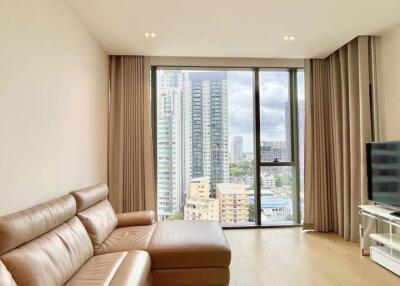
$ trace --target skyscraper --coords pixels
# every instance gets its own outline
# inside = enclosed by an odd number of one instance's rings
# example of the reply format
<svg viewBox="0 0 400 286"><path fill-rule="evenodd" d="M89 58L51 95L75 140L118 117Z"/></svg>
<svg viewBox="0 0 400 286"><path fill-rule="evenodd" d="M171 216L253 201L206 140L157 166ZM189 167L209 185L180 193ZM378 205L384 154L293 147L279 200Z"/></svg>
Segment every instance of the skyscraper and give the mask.
<svg viewBox="0 0 400 286"><path fill-rule="evenodd" d="M271 162L275 161L282 162L290 160L289 158L288 151L287 145L285 141L261 141L260 148L261 162ZM272 166L263 169L265 174L278 174L284 172L289 171L291 167Z"/></svg>
<svg viewBox="0 0 400 286"><path fill-rule="evenodd" d="M260 147L261 159L262 162L285 161L289 160L288 159L288 149L285 141L261 141Z"/></svg>
<svg viewBox="0 0 400 286"><path fill-rule="evenodd" d="M229 176L228 155L228 121L227 98L227 76L226 72L195 72L189 74L191 106L191 149L192 171L192 178L207 176L210 177L211 196L215 197L216 184L219 183L227 182Z"/></svg>
<svg viewBox="0 0 400 286"><path fill-rule="evenodd" d="M160 82L158 87L159 93L157 104L157 156L158 164L157 175L158 197L158 211L161 218L165 218L181 209L183 205L183 186L182 182L183 176L183 156L182 111L182 92L179 74L174 71L164 71L159 74Z"/></svg>
<svg viewBox="0 0 400 286"><path fill-rule="evenodd" d="M161 220L167 218L174 213L181 212L186 199L189 195L192 179L204 177L209 177L210 196L215 198L215 184L227 182L229 177L228 146L227 74L223 72L191 72L171 70L163 70L158 72L157 99L157 165L158 213Z"/></svg>
<svg viewBox="0 0 400 286"><path fill-rule="evenodd" d="M234 136L232 142L232 160L236 162L239 161L241 161L243 158L243 137L241 136Z"/></svg>

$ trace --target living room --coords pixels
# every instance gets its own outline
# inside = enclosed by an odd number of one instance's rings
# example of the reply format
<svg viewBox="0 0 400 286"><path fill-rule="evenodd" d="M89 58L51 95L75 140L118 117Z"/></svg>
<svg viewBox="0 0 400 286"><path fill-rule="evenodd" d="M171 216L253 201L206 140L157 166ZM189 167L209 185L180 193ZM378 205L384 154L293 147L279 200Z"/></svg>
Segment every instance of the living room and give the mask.
<svg viewBox="0 0 400 286"><path fill-rule="evenodd" d="M0 147L0 285L155 285L234 285L400 285L400 103L400 2L396 0L379 1L365 0L340 1L216 0L193 1L87 0L0 0L0 7Z"/></svg>

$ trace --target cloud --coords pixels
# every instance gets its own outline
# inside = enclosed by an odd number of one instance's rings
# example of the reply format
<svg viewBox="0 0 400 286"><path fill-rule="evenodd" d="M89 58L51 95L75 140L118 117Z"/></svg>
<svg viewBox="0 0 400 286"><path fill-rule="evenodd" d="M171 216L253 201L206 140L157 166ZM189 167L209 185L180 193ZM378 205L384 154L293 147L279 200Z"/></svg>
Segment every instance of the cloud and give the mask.
<svg viewBox="0 0 400 286"><path fill-rule="evenodd" d="M261 134L262 140L285 140L286 132L286 125L285 110L288 99L288 72L274 72L266 71L260 73L260 102ZM236 71L232 72L228 72L228 93L229 133L236 135L252 135L254 126L253 95L253 80L251 71Z"/></svg>
<svg viewBox="0 0 400 286"><path fill-rule="evenodd" d="M288 101L288 97L289 75L287 71L260 71L260 98L261 140L285 140L286 134L286 105ZM245 149L252 150L253 146L254 130L254 117L253 72L250 70L236 70L227 72L228 84L228 114L229 136L231 138L237 135L243 136ZM299 83L299 98L304 98L304 72L298 72ZM191 72L186 70L184 73Z"/></svg>

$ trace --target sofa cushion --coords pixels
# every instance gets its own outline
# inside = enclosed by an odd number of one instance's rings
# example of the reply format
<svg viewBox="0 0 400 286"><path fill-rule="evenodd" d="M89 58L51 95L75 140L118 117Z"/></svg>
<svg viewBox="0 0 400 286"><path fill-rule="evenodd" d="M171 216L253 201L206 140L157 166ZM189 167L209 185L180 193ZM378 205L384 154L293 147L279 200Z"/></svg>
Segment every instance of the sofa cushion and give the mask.
<svg viewBox="0 0 400 286"><path fill-rule="evenodd" d="M151 262L149 254L143 251L131 251L127 252L119 252L106 254L92 257L71 279L65 286L97 285L107 285L130 286L141 286L146 285L150 275L151 267Z"/></svg>
<svg viewBox="0 0 400 286"><path fill-rule="evenodd" d="M210 286L225 286L229 285L230 279L230 274L229 267L209 267L205 268L191 268L169 269L157 269L152 271L152 276L154 285L173 286L201 286L205 285Z"/></svg>
<svg viewBox="0 0 400 286"><path fill-rule="evenodd" d="M152 258L152 269L186 268L217 267L229 267L231 256L230 248L221 227L217 222L209 221L200 221L170 221L158 222L154 232L150 240L147 250L150 254Z"/></svg>
<svg viewBox="0 0 400 286"><path fill-rule="evenodd" d="M100 247L95 250L95 255L113 252L131 250L146 250L149 242L154 230L156 225L151 225L147 226L142 226L128 227L118 228L113 231L110 235L103 243Z"/></svg>
<svg viewBox="0 0 400 286"><path fill-rule="evenodd" d="M13 214L0 217L0 255L33 239L47 232L63 223L73 217L76 212L76 204L74 199L70 194L56 199Z"/></svg>
<svg viewBox="0 0 400 286"><path fill-rule="evenodd" d="M98 184L93 186L92 186L71 192L71 194L75 197L77 206L77 211L79 212L105 199L107 199L108 195L108 188L106 184Z"/></svg>
<svg viewBox="0 0 400 286"><path fill-rule="evenodd" d="M93 244L95 250L100 247L103 242L112 232L116 228L117 224L117 218L115 213L111 205L108 200L104 200L88 208L83 211L78 213L77 215L82 222L86 229Z"/></svg>
<svg viewBox="0 0 400 286"><path fill-rule="evenodd" d="M117 227L128 227L133 226L150 225L154 223L155 215L154 211L136 211L138 212L123 213L117 214L118 223Z"/></svg>
<svg viewBox="0 0 400 286"><path fill-rule="evenodd" d="M93 248L89 237L83 225L77 217L73 218L56 228L36 239L31 241L24 245L5 254L1 258L4 264L10 272L18 285L30 285L34 286L53 285L62 285L68 281L73 275L93 254Z"/></svg>
<svg viewBox="0 0 400 286"><path fill-rule="evenodd" d="M0 285L5 286L16 286L16 284L10 273L6 268L2 262L0 260Z"/></svg>

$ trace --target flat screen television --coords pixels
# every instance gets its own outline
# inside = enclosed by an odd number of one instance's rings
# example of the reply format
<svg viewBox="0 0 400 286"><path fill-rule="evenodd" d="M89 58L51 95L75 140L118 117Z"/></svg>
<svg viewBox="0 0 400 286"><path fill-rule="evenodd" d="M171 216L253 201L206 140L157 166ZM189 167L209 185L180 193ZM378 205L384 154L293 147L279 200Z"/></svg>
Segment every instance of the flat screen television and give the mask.
<svg viewBox="0 0 400 286"><path fill-rule="evenodd" d="M374 202L399 208L400 206L400 141L395 141L391 142L375 142L367 144L367 162L368 184L368 198Z"/></svg>

